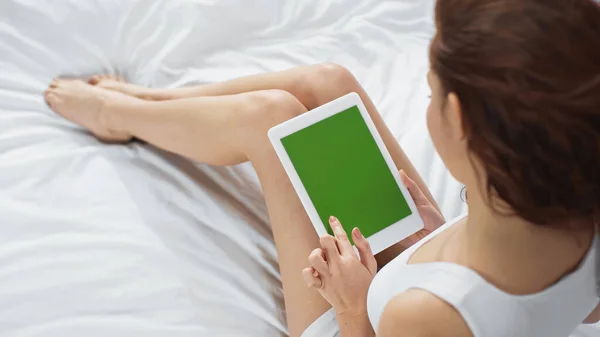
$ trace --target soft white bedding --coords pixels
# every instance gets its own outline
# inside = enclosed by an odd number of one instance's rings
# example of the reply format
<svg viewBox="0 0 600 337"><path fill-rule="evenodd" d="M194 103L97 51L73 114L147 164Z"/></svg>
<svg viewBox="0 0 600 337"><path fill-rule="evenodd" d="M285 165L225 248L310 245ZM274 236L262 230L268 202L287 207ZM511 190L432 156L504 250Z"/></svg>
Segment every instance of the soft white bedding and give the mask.
<svg viewBox="0 0 600 337"><path fill-rule="evenodd" d="M424 79L427 68L427 43L432 34L432 2L428 0L285 0L236 0L156 1L96 0L74 1L4 0L0 3L0 336L257 336L280 336L286 333L275 251L260 190L250 165L219 169L195 164L138 143L125 146L103 145L87 133L52 113L40 95L54 76L84 76L103 72L118 73L138 84L165 87L220 81L248 74L278 70L302 64L337 61L354 71L374 100L390 126L429 185L448 218L461 213L465 207L459 197L460 186L450 178L429 142L424 122L428 90Z"/></svg>

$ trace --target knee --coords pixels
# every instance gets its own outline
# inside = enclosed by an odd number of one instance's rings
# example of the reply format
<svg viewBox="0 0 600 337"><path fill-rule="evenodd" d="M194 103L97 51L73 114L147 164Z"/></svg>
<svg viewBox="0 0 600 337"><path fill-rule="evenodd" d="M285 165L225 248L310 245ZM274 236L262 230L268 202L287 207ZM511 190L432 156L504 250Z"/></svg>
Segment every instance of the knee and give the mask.
<svg viewBox="0 0 600 337"><path fill-rule="evenodd" d="M265 90L263 91L250 92L242 95L243 99L239 102L237 126L239 126L235 132L236 139L240 142L240 146L248 159L252 162L270 160L276 161L276 156L268 138L268 131L272 127L297 116L307 111L304 105L294 96L287 91L279 90Z"/></svg>
<svg viewBox="0 0 600 337"><path fill-rule="evenodd" d="M348 93L358 91L360 85L350 70L338 64L332 63L325 63L312 66L308 68L306 76L301 82L303 95L309 101L308 106L315 107L319 106Z"/></svg>
<svg viewBox="0 0 600 337"><path fill-rule="evenodd" d="M320 64L314 66L313 74L316 78L326 82L334 84L345 85L356 80L350 70L341 65L333 63L326 63Z"/></svg>
<svg viewBox="0 0 600 337"><path fill-rule="evenodd" d="M248 93L247 103L250 108L245 123L255 129L268 129L287 120L295 117L307 111L306 107L292 94L283 90L265 90Z"/></svg>

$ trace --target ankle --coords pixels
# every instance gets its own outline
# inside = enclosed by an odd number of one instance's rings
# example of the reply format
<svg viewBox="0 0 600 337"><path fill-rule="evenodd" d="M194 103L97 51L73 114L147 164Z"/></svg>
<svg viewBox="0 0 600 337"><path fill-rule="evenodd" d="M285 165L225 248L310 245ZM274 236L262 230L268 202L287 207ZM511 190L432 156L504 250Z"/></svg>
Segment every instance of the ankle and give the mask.
<svg viewBox="0 0 600 337"><path fill-rule="evenodd" d="M128 106L132 103L126 102L122 102L116 101L106 97L102 97L101 100L100 110L99 114L101 121L100 121L104 127L112 132L121 133L126 133L130 134L127 125L127 115L132 109Z"/></svg>

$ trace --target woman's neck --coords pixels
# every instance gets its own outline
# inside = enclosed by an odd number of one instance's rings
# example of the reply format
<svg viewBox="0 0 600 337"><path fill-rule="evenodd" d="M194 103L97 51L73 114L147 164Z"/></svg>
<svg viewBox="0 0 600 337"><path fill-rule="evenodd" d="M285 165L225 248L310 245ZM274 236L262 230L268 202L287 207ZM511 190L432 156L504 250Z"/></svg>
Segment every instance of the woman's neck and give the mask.
<svg viewBox="0 0 600 337"><path fill-rule="evenodd" d="M518 245L522 240L526 243L533 244L538 241L545 241L549 238L557 238L561 241L575 241L580 243L587 247L592 236L592 226L583 226L574 223L570 224L566 224L536 225L522 218L515 215L503 214L493 210L487 201L482 196L480 191L471 189L469 192L469 215L466 227L468 227L468 235L474 238L499 240L504 241L508 240L510 245Z"/></svg>
<svg viewBox="0 0 600 337"><path fill-rule="evenodd" d="M493 211L477 191L470 189L468 193L469 215L457 238L457 251L460 251L461 259L480 273L483 277L491 280L503 290L514 293L529 293L538 291L553 283L576 266L589 248L594 232L590 229L577 230L563 226L541 226L533 224L517 216L506 216Z"/></svg>

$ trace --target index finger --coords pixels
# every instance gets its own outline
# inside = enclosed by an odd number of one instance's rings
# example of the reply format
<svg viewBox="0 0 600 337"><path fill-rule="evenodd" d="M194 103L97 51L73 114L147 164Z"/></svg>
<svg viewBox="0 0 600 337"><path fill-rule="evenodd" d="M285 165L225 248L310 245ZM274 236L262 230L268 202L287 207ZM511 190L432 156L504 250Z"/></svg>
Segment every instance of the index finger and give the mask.
<svg viewBox="0 0 600 337"><path fill-rule="evenodd" d="M338 247L341 255L345 255L354 254L354 251L346 233L342 225L336 217L331 216L329 220L330 225L333 232L338 242Z"/></svg>

